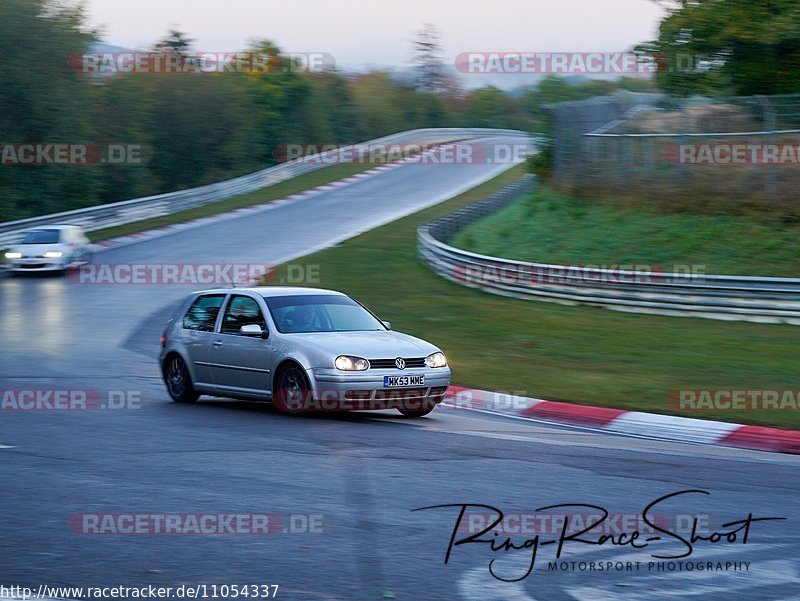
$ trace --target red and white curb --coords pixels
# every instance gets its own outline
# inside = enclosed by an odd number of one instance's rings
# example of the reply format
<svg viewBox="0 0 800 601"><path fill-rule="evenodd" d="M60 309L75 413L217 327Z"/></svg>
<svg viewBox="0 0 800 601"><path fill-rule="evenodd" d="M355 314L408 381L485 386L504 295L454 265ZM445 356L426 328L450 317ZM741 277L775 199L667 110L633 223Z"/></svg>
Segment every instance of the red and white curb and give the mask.
<svg viewBox="0 0 800 601"><path fill-rule="evenodd" d="M399 159L330 183L321 185L290 196L236 209L231 211L190 220L127 235L100 241L95 244L95 253L157 238L190 229L237 218L246 215L272 210L334 190L344 187L379 174L405 165L419 162L420 157L430 157L437 153L442 153L454 147L454 142L432 146L418 155Z"/></svg>
<svg viewBox="0 0 800 601"><path fill-rule="evenodd" d="M527 419L580 427L624 435L700 444L706 444L780 453L800 454L800 431L796 431L691 418L551 401L508 394L451 386L443 404L459 409L475 410Z"/></svg>

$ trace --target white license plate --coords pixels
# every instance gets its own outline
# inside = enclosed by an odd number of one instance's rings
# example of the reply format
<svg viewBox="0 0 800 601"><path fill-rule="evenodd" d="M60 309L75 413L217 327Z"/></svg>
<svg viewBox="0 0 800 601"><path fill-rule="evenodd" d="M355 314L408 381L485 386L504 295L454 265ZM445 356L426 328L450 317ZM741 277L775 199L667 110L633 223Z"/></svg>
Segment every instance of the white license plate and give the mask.
<svg viewBox="0 0 800 601"><path fill-rule="evenodd" d="M424 386L424 375L409 375L407 376L384 376L384 380L383 384L384 388L388 388L418 386Z"/></svg>

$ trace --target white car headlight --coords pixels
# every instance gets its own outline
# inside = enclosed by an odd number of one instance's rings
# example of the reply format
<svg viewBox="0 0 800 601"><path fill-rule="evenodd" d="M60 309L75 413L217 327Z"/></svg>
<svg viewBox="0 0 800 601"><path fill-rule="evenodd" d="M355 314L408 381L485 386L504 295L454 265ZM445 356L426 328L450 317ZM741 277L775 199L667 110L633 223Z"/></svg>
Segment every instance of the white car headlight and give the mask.
<svg viewBox="0 0 800 601"><path fill-rule="evenodd" d="M426 357L425 362L426 366L430 368L441 368L447 366L447 362L444 353L440 352L436 352Z"/></svg>
<svg viewBox="0 0 800 601"><path fill-rule="evenodd" d="M369 362L365 359L352 356L346 356L342 355L337 357L335 360L335 365L337 369L344 371L361 371L369 369Z"/></svg>
<svg viewBox="0 0 800 601"><path fill-rule="evenodd" d="M61 258L64 254L60 251L48 251L43 254L43 258Z"/></svg>
<svg viewBox="0 0 800 601"><path fill-rule="evenodd" d="M19 259L22 257L22 253L18 252L6 252L4 256L5 256L6 259Z"/></svg>

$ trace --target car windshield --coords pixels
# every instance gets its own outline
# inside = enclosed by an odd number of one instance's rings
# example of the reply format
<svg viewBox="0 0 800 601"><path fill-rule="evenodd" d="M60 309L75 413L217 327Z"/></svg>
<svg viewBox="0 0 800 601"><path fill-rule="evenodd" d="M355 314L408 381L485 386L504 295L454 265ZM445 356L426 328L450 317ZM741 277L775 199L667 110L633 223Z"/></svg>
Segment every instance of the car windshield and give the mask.
<svg viewBox="0 0 800 601"><path fill-rule="evenodd" d="M21 244L55 244L59 242L59 237L60 231L56 229L43 229L39 230L33 230L26 233L21 242Z"/></svg>
<svg viewBox="0 0 800 601"><path fill-rule="evenodd" d="M284 333L333 332L368 331L377 331L386 330L385 326L365 308L349 297L336 295L298 295L281 297L266 297L265 301L279 332Z"/></svg>

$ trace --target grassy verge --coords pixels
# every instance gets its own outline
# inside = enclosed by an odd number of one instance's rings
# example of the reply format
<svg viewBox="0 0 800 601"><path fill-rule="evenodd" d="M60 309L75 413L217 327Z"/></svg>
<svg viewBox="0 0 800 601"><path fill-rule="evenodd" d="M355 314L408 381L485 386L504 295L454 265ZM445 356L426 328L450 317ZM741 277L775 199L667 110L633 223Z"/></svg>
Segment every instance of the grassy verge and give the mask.
<svg viewBox="0 0 800 601"><path fill-rule="evenodd" d="M718 322L713 320L634 315L587 307L573 307L504 298L465 288L434 275L416 257L416 228L438 216L477 201L521 176L521 168L516 168L459 197L374 230L334 247L292 262L320 268L320 286L342 290L359 299L400 330L431 340L447 351L457 384L493 390L508 391L550 399L800 429L800 411L767 412L755 411L680 412L668 406L665 398L672 389L723 387L754 389L798 388L798 329L792 326Z"/></svg>
<svg viewBox="0 0 800 601"><path fill-rule="evenodd" d="M91 232L87 234L93 242L147 230L233 210L282 198L374 168L376 164L358 163L354 162L329 166L247 194L241 195L180 212Z"/></svg>
<svg viewBox="0 0 800 601"><path fill-rule="evenodd" d="M706 274L762 275L794 277L800 276L800 224L770 225L742 217L680 214L660 214L644 209L627 208L589 201L580 201L541 187L528 196L463 230L454 240L454 246L480 253L522 260L572 265L598 264L603 265L661 265L670 271L674 265L702 265Z"/></svg>

